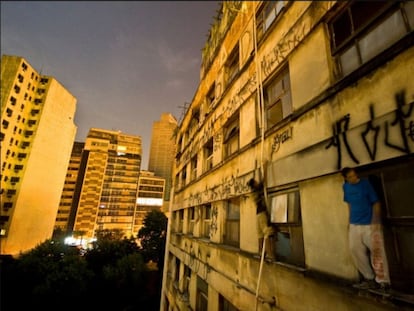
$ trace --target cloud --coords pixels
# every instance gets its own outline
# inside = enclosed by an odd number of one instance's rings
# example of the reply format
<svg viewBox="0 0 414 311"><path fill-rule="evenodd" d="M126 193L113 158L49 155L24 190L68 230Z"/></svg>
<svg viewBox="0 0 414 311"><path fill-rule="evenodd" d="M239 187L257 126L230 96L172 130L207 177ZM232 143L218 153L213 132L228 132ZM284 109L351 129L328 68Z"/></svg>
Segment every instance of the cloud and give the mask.
<svg viewBox="0 0 414 311"><path fill-rule="evenodd" d="M168 73L173 73L171 74L187 72L194 70L194 68L199 62L200 55L191 55L190 51L185 49L179 50L174 50L167 44L163 41L158 41L156 49L158 56L159 54L159 59L162 65L166 68Z"/></svg>
<svg viewBox="0 0 414 311"><path fill-rule="evenodd" d="M167 81L166 83L166 87L171 88L178 88L182 87L185 83L186 82L182 79L176 78L177 79L172 79Z"/></svg>

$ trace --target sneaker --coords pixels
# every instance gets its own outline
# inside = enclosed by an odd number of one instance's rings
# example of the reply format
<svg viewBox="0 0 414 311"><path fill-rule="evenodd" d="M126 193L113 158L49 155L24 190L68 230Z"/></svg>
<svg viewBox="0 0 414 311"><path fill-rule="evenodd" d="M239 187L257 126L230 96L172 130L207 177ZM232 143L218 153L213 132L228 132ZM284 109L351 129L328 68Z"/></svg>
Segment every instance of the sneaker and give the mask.
<svg viewBox="0 0 414 311"><path fill-rule="evenodd" d="M354 284L353 287L360 289L373 289L378 288L378 284L374 281L376 280L364 280L357 284Z"/></svg>
<svg viewBox="0 0 414 311"><path fill-rule="evenodd" d="M390 291L390 285L389 283L385 283L381 282L383 283L379 283L379 290L384 293L389 293Z"/></svg>

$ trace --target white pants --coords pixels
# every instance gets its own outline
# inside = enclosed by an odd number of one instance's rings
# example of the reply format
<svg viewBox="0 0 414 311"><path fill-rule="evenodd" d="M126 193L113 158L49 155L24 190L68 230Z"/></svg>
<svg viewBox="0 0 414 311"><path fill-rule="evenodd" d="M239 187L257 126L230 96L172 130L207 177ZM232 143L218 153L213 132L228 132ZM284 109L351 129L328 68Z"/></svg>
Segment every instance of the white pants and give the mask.
<svg viewBox="0 0 414 311"><path fill-rule="evenodd" d="M388 272L388 268L383 241L382 232L376 231L376 241L375 239L376 246L374 250L373 243L373 234L374 229L373 225L351 225L349 227L349 245L352 258L358 270L366 280L371 280L375 279L378 283L389 283L390 281ZM380 235L378 241L378 234Z"/></svg>

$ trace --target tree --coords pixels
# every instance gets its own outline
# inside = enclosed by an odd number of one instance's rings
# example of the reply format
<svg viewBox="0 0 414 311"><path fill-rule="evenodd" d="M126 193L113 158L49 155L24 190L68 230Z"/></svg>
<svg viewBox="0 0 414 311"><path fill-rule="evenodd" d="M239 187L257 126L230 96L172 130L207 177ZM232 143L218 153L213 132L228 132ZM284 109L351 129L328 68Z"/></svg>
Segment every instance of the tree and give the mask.
<svg viewBox="0 0 414 311"><path fill-rule="evenodd" d="M29 251L21 254L16 260L14 264L12 290L11 297L25 297L25 299L13 299L5 303L4 310L22 310L28 308L47 310L61 310L72 309L77 301L84 300L87 296L89 282L93 277L93 273L88 269L86 261L79 254L78 249L53 240L47 240ZM66 301L64 308L61 308L61 301Z"/></svg>
<svg viewBox="0 0 414 311"><path fill-rule="evenodd" d="M163 264L164 255L166 239L167 226L168 220L166 216L161 211L153 210L148 213L144 219L143 224L144 226L140 229L138 233L138 237L141 242L142 250L145 262L151 261L158 263L158 267Z"/></svg>

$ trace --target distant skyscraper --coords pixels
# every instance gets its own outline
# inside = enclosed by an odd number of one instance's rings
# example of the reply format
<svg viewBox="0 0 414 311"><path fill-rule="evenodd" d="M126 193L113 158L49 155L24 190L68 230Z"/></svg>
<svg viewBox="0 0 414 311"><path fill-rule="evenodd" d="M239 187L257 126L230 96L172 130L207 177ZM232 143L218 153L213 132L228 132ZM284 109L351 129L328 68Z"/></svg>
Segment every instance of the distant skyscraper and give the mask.
<svg viewBox="0 0 414 311"><path fill-rule="evenodd" d="M155 210L161 211L163 205L163 201L165 185L165 178L157 176L152 172L146 171L141 171L139 179L139 186L137 202L137 206L135 214L134 228L134 232L137 232L142 228L144 219L148 212Z"/></svg>
<svg viewBox="0 0 414 311"><path fill-rule="evenodd" d="M172 114L167 113L163 113L160 120L153 123L151 145L150 150L148 170L153 172L158 176L164 177L166 182L164 199L168 202L170 197L170 191L172 183L172 167L174 162L176 150L175 136L175 132L179 124Z"/></svg>
<svg viewBox="0 0 414 311"><path fill-rule="evenodd" d="M1 179L0 236L0 253L16 255L20 253L31 249L40 243L51 237L68 166L72 147L77 129L74 123L74 117L76 109L76 98L57 81L53 77L41 75L32 68L23 57L3 55L1 61L1 130L0 134L1 148Z"/></svg>
<svg viewBox="0 0 414 311"><path fill-rule="evenodd" d="M75 235L81 236L86 239L92 238L97 236L98 231L120 231L124 236L128 237L137 235L133 229L138 187L138 181L141 163L142 147L141 137L137 136L124 134L119 131L115 131L91 128L88 134L82 154L79 174L76 187L79 195L75 192L72 212L75 216L73 230Z"/></svg>

